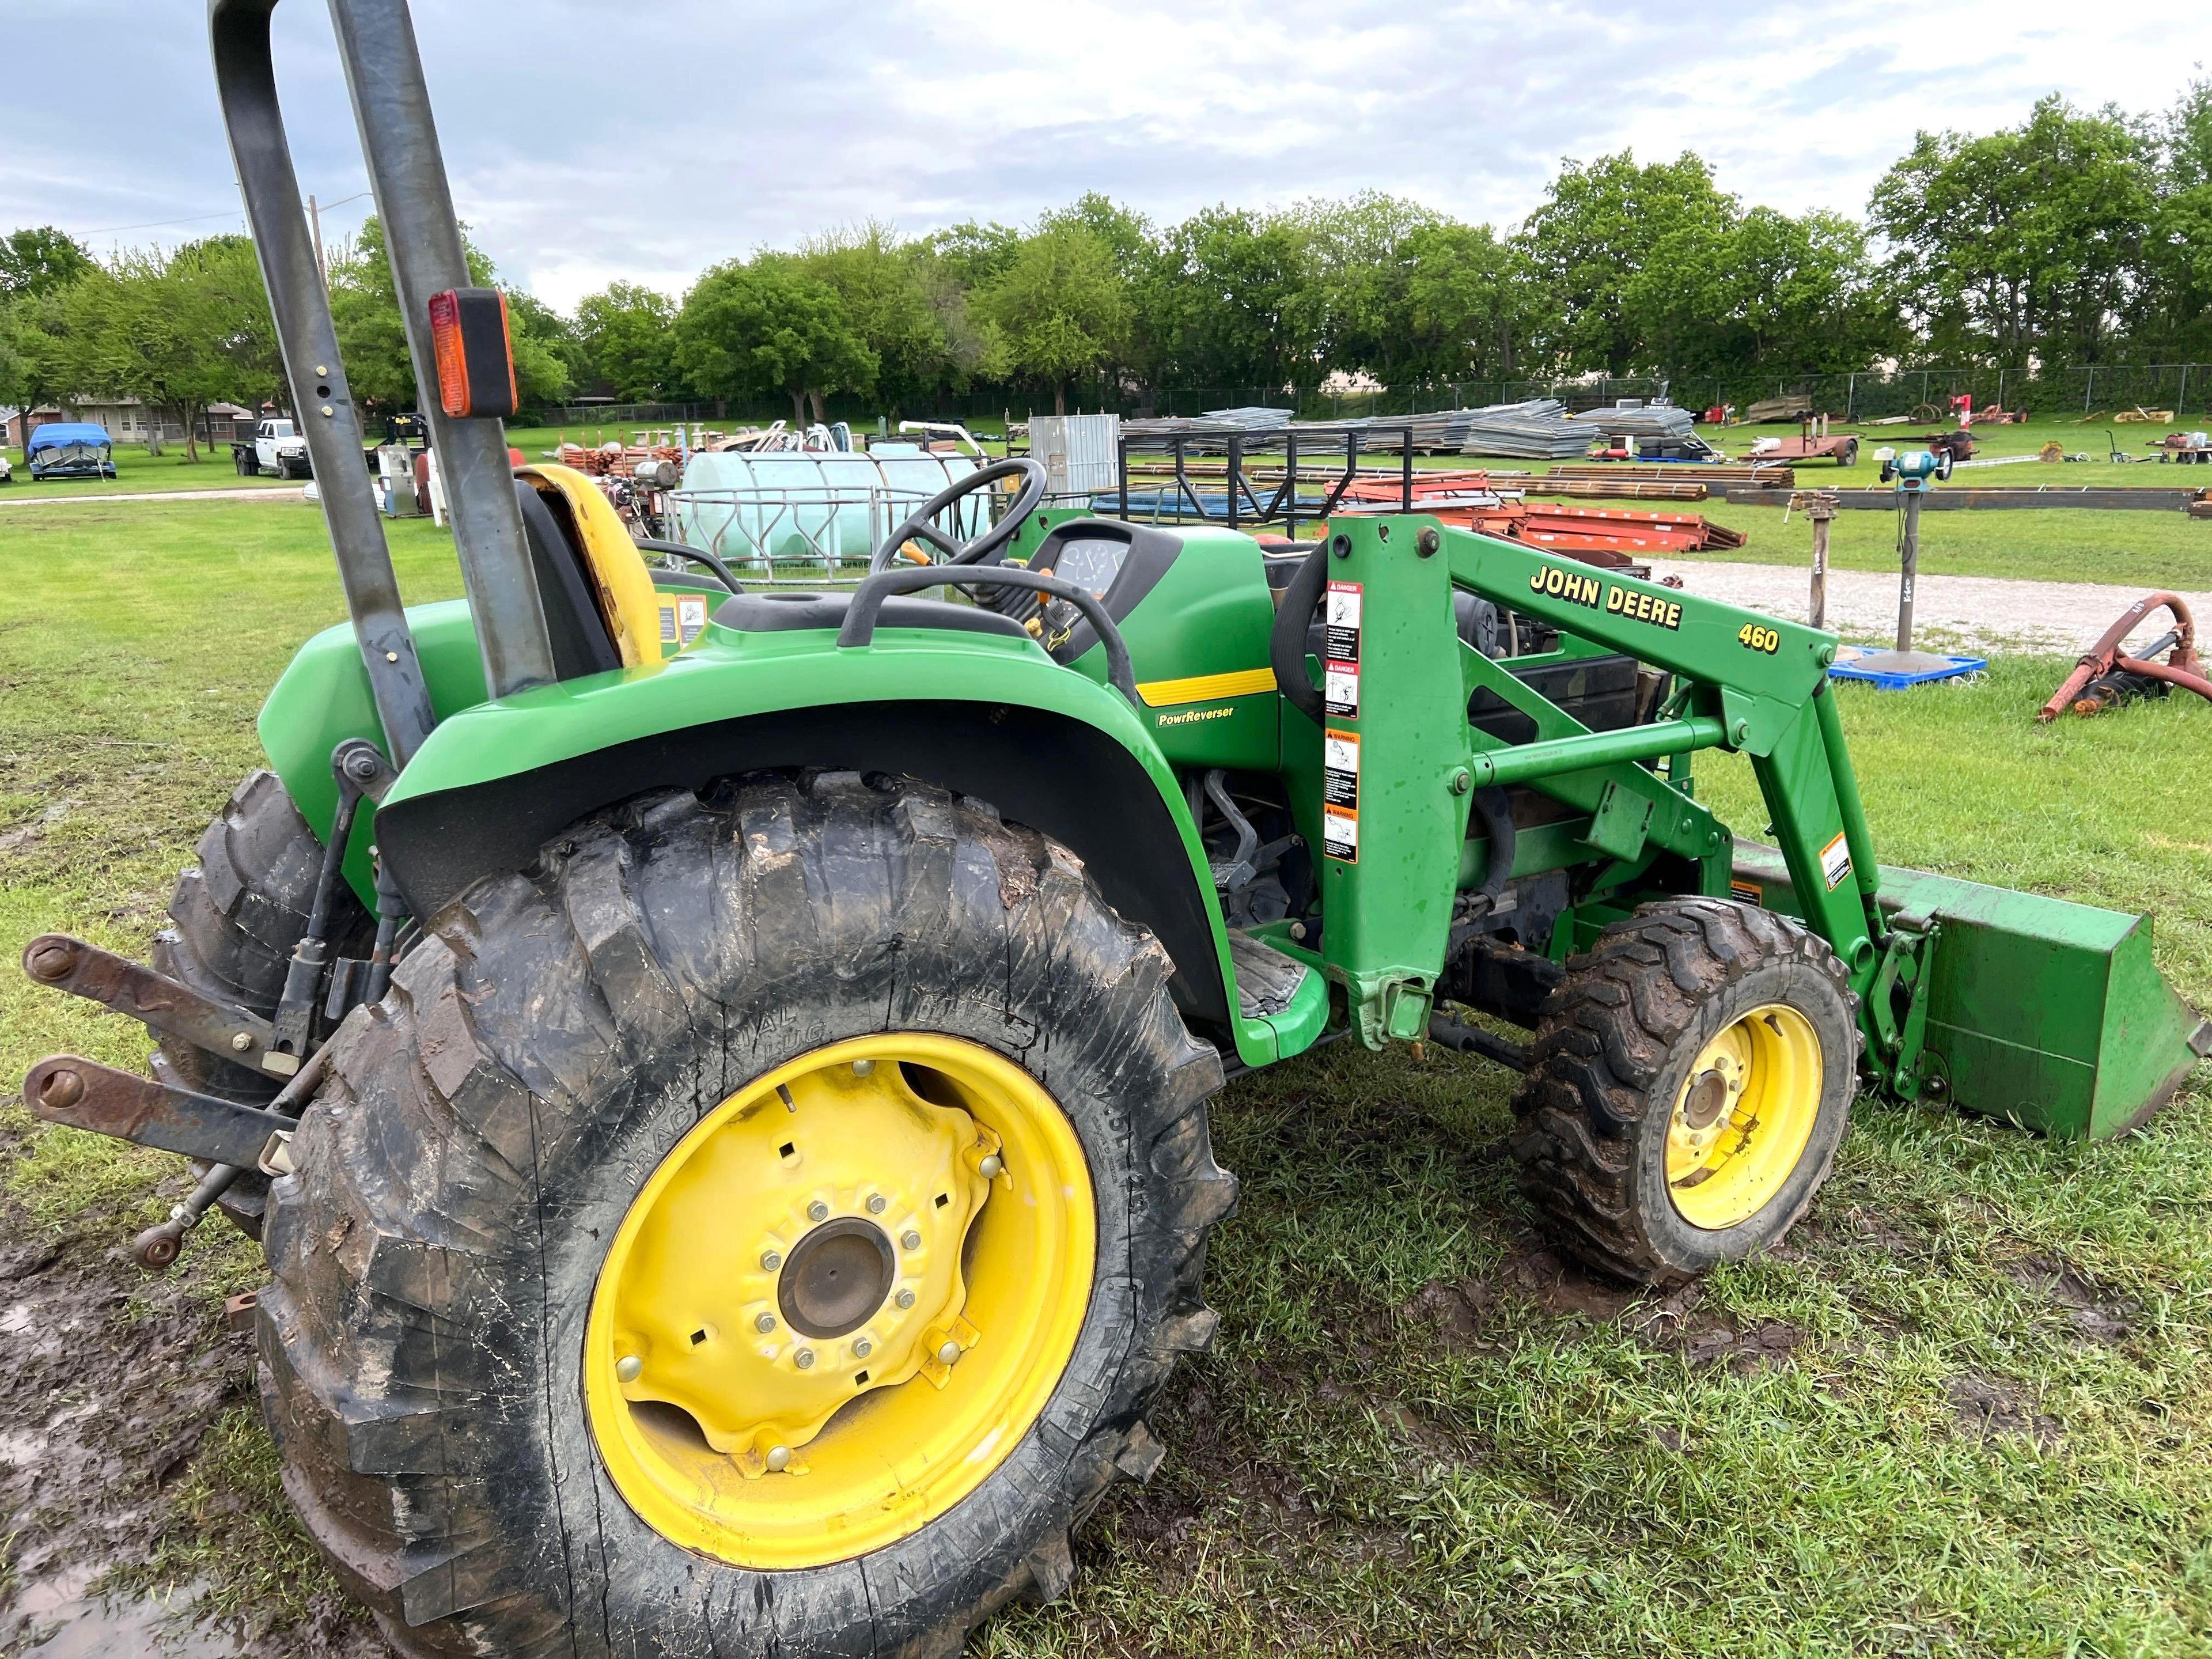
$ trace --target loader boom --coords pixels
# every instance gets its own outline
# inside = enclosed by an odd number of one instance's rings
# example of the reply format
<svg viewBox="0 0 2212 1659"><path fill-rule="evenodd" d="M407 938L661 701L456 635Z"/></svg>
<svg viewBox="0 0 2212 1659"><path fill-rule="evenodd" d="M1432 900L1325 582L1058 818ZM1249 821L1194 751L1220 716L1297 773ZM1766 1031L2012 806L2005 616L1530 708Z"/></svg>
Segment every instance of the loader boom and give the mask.
<svg viewBox="0 0 2212 1659"><path fill-rule="evenodd" d="M1895 1097L1938 1098L2062 1133L2113 1133L2163 1100L2212 1043L2209 1027L2164 985L2150 962L2148 921L1948 879L1896 874L1902 897L1887 900L1828 675L1835 636L1540 550L1411 517L1335 520L1328 543L1322 729L1297 728L1321 781L1325 973L1343 987L1360 1035L1372 1046L1425 1032L1455 924L1481 913L1460 856L1476 790L1522 784L1589 816L1581 842L1594 866L1575 925L1586 932L1662 893L1732 894L1800 917L1845 964L1874 1072ZM1457 636L1451 599L1454 586L1559 629L1564 655L1619 652L1674 677L1674 693L1650 724L1596 732ZM1688 757L1709 747L1745 754L1760 786L1774 846L1745 850L1691 793ZM1468 723L1468 696L1487 690L1534 720L1534 741L1509 744ZM1514 874L1544 855L1523 839Z"/></svg>

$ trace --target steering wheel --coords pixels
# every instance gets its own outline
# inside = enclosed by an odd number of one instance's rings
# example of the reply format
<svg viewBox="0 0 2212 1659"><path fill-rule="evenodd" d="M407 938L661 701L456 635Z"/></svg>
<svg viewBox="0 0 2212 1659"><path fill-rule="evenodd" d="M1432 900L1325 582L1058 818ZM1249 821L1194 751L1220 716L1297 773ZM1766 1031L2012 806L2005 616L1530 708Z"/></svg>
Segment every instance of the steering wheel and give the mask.
<svg viewBox="0 0 2212 1659"><path fill-rule="evenodd" d="M1043 500L1048 478L1044 465L1030 458L1010 458L977 470L953 482L918 508L872 552L869 567L872 575L890 568L896 556L911 540L921 540L945 556L935 563L969 565L992 562ZM996 524L965 543L955 541L934 526L933 520L958 501L1004 478L1017 476L1024 479L1023 487Z"/></svg>

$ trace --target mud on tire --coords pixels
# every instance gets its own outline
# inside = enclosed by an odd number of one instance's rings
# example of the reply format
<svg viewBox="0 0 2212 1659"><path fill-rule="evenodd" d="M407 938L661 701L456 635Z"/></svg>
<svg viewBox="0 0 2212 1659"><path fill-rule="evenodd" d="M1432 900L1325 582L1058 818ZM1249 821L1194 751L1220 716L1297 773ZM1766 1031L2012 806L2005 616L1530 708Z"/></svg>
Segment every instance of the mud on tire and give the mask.
<svg viewBox="0 0 2212 1659"><path fill-rule="evenodd" d="M1861 1040L1844 966L1826 944L1797 924L1765 910L1720 899L1691 897L1651 902L1603 932L1591 951L1570 962L1567 979L1547 997L1530 1050L1532 1062L1515 1099L1514 1151L1521 1189L1559 1246L1595 1270L1632 1281L1674 1284L1775 1243L1802 1214L1827 1174L1847 1122ZM1667 1188L1666 1143L1674 1103L1705 1047L1740 1017L1773 1002L1795 1006L1814 1026L1824 1058L1821 1097L1810 1137L1789 1177L1765 1205L1739 1224L1714 1231L1692 1226L1677 1210Z"/></svg>
<svg viewBox="0 0 2212 1659"><path fill-rule="evenodd" d="M1119 1473L1146 1475L1161 1455L1141 1419L1179 1353L1205 1346L1215 1321L1199 1297L1206 1232L1233 1206L1235 1183L1212 1159L1204 1102L1223 1080L1218 1055L1188 1034L1169 996L1170 959L1151 935L1119 920L1066 850L932 785L845 774L752 775L708 793L650 797L574 827L526 874L485 879L433 921L381 1004L353 1015L292 1149L296 1172L273 1188L269 1241L276 1283L261 1298L264 1404L284 1458L286 1487L319 1542L406 1655L952 1654L973 1625L1014 1595L1055 1595L1071 1574L1067 1535ZM1020 1064L1059 1101L1090 1161L1098 1208L1097 1271L1076 1348L1040 1418L999 1468L942 1516L874 1553L816 1569L753 1571L684 1551L629 1510L597 1457L580 1379L585 1322L599 1267L629 1202L685 1130L750 1080L827 1043L890 1030L932 1030L981 1042Z"/></svg>

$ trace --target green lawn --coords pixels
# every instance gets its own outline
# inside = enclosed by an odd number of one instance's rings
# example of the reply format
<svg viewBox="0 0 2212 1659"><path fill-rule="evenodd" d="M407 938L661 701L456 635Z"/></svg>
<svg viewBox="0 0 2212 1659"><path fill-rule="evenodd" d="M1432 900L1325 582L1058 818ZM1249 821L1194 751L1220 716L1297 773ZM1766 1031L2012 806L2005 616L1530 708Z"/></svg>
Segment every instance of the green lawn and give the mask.
<svg viewBox="0 0 2212 1659"><path fill-rule="evenodd" d="M228 443L199 449L196 463L188 461L182 444L165 444L161 456L149 456L142 445L116 445L112 456L118 476L112 479L33 481L21 449L0 450L13 463L13 481L0 486L0 504L21 499L255 487L283 487L282 479L243 477L236 471Z"/></svg>
<svg viewBox="0 0 2212 1659"><path fill-rule="evenodd" d="M2212 1083L2205 1072L2148 1132L2112 1146L2060 1146L1940 1112L1862 1104L1827 1191L1784 1252L1668 1298L1632 1298L1559 1269L1510 1190L1506 1073L1436 1051L1371 1057L1340 1045L1232 1085L1215 1109L1218 1154L1244 1181L1242 1212L1217 1233L1208 1280L1223 1331L1214 1352L1182 1371L1156 1423L1172 1453L1150 1488L1119 1492L1077 1538L1081 1575L1066 1603L1002 1618L977 1646L1002 1656L1273 1653L2212 1657ZM341 611L319 519L311 507L211 501L0 514L0 962L47 927L143 953L194 836L255 757L258 700L293 648ZM2063 665L2003 659L1981 683L1898 696L1840 689L1874 830L1885 859L2154 914L2160 962L2186 995L2212 1005L2212 708L2179 701L2039 729L2030 716ZM66 1236L86 1263L87 1373L167 1307L214 1353L219 1297L256 1279L258 1257L222 1227L196 1235L179 1276L149 1287L109 1251L181 1192L174 1161L33 1122L13 1104L0 1109L0 1242ZM251 1611L273 1654L308 1650L305 1628L333 1593L280 1506L266 1444L242 1394L160 1492L132 1471L93 1482L82 1504L104 1516L150 1504L158 1521L137 1577L206 1583L217 1605ZM59 1048L137 1066L140 1034L0 973L0 1078ZM447 538L415 520L390 527L404 586L415 600L459 591ZM1745 766L1712 759L1698 786L1740 830L1764 823ZM0 1571L35 1536L35 1522L0 1546Z"/></svg>

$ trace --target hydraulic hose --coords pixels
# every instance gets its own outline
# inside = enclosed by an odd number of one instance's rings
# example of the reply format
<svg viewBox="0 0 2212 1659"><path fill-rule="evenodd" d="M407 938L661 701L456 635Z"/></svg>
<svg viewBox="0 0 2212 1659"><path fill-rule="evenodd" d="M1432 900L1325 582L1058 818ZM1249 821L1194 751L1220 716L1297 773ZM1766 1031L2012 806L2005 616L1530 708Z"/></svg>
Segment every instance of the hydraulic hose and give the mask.
<svg viewBox="0 0 2212 1659"><path fill-rule="evenodd" d="M1322 692L1313 685L1305 670L1307 635L1324 589L1327 563L1334 538L1319 540L1285 589L1270 636L1270 663L1279 690L1285 700L1317 725L1324 722L1326 704Z"/></svg>

